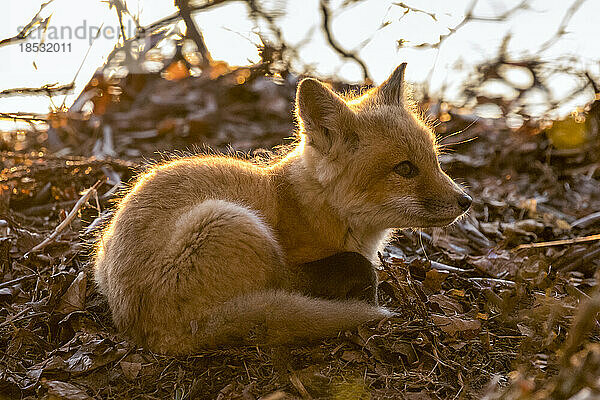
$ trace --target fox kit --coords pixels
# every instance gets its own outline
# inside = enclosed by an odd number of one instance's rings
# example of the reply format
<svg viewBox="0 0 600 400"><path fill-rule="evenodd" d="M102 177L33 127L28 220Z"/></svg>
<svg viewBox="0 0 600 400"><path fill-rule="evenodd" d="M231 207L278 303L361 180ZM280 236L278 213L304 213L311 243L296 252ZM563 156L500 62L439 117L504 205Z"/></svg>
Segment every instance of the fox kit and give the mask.
<svg viewBox="0 0 600 400"><path fill-rule="evenodd" d="M331 336L362 323L392 315L388 310L377 306L375 273L371 261L391 228L445 226L467 211L472 199L439 168L434 133L413 111L404 96L404 72L406 64L401 64L383 84L353 98L343 98L315 79L303 79L298 86L295 109L299 125L297 146L280 160L264 166L225 156L201 156L179 159L154 167L140 176L130 192L122 199L111 222L98 241L94 270L97 286L106 295L116 327L152 351L183 354L207 347L244 343L283 344Z"/></svg>

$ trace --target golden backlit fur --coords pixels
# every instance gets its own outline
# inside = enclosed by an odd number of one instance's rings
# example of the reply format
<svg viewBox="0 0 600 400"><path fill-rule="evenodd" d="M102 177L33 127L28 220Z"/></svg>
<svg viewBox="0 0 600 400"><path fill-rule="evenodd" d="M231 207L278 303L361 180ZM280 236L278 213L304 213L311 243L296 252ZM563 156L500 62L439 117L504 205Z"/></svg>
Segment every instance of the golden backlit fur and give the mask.
<svg viewBox="0 0 600 400"><path fill-rule="evenodd" d="M155 351L182 354L205 347L243 343L264 343L277 344L322 338L367 321L388 316L390 312L377 306L373 290L364 301L353 295L336 294L324 299L321 293L334 293L344 279L375 280L371 264L359 261L353 277L336 277L325 283L327 265L305 264L340 253L353 252L372 260L390 228L437 226L449 224L464 212L465 193L439 168L434 137L429 127L418 118L404 100L404 63L380 86L346 101L315 79L305 79L299 84L296 103L299 140L295 148L281 159L265 166L225 156L199 156L179 159L154 167L139 177L132 189L121 201L112 220L98 242L94 272L99 288L107 297L116 326L139 343ZM411 179L397 174L395 166L408 159L420 173ZM462 209L457 199L463 198Z"/></svg>

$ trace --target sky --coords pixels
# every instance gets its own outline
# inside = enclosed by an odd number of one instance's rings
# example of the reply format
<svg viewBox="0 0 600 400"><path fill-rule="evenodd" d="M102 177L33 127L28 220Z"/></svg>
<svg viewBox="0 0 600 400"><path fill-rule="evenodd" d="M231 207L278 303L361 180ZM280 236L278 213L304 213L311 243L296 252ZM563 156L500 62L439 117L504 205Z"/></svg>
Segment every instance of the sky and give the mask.
<svg viewBox="0 0 600 400"><path fill-rule="evenodd" d="M340 9L341 0L331 0L331 7L334 11L333 30L336 39L345 49L354 50L367 41L359 52L376 83L381 83L399 63L408 62L407 80L418 83L430 78L429 85L434 91L445 85L450 87L450 96L470 71L468 67L495 56L503 37L510 32L512 36L509 47L510 54L517 58L522 55L535 55L541 44L553 36L569 5L579 1L584 1L569 23L566 35L540 56L553 63L565 56L576 56L576 68L589 70L594 76L600 77L600 24L596 21L600 11L600 0L530 0L528 10L516 13L506 23L473 22L460 29L438 49L420 50L396 46L399 38L410 44L433 42L462 20L471 0L406 0L407 5L435 13L437 21L423 13L413 13L403 16L404 10L394 4L397 0L364 0L351 7ZM56 53L27 52L26 43L0 47L0 90L21 87L37 87L51 83L68 84L76 77L75 94L55 97L52 101L46 97L0 97L0 112L25 112L46 113L53 105L70 105L98 67L102 66L117 40L111 36L119 26L116 12L100 0L57 0L44 10L44 16L51 15L50 25L58 37L62 30L63 37L46 38L46 42L61 46ZM305 42L300 51L301 61L312 66L317 76L325 77L335 75L349 82L359 82L362 76L360 67L354 62L341 59L327 44L318 26L321 20L318 9L318 0L270 0L265 3L286 13L279 21L285 38L290 44ZM195 15L197 24L204 34L207 46L216 60L223 60L233 65L243 65L259 60L255 43L260 43L243 2L233 2ZM0 39L13 36L39 9L41 0L4 0L9 4L0 17ZM176 11L172 0L127 0L127 6L132 13L139 16L142 25L146 25ZM518 4L520 0L480 0L474 14L485 18L499 15ZM558 97L576 84L570 76L555 76L552 87ZM104 33L90 44L90 27L102 27ZM505 89L497 87L489 90L505 93ZM584 103L587 99L581 98L574 101ZM40 42L39 37L28 42Z"/></svg>

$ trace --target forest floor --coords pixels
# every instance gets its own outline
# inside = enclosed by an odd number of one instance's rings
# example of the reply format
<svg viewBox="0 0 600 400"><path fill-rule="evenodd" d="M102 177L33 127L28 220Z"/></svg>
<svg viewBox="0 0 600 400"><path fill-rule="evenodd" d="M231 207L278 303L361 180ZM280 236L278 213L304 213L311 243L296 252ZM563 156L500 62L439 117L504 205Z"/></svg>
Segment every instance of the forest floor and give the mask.
<svg viewBox="0 0 600 400"><path fill-rule="evenodd" d="M555 124L552 132L530 124L516 130L508 127L505 119L477 119L471 114L435 103L422 105L442 121L436 128L443 144L451 146L441 157L443 168L467 187L475 202L467 217L445 229L400 231L382 256L379 271L379 301L399 314L379 324L367 325L311 346L288 348L241 347L201 352L184 358L151 353L126 340L113 326L105 299L97 293L90 270L93 239L100 225L109 218L120 188L150 164L169 155L216 151L241 151L248 157L264 157L274 146L289 143L294 127L292 109L296 79L291 75L274 82L257 69L224 70L213 76L168 81L152 75L131 75L119 81L105 81L99 76L88 85L77 106L91 100L94 112L83 115L76 110L52 114L48 130L32 123L32 130L4 132L0 138L0 398L101 399L261 399L314 398L353 399L383 398L406 399L500 398L511 399L591 399L600 397L600 336L598 287L600 260L600 149L598 105L593 105L584 122L571 120ZM588 137L580 144L560 142L561 131ZM334 85L338 90L354 89L346 85Z"/></svg>

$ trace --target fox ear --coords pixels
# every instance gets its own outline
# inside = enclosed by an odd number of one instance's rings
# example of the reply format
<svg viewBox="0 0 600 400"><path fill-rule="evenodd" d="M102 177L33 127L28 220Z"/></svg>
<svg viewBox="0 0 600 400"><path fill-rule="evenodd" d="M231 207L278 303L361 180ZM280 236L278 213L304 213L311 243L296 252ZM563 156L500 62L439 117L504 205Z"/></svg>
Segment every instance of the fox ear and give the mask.
<svg viewBox="0 0 600 400"><path fill-rule="evenodd" d="M299 120L303 123L305 132L309 139L309 143L323 153L329 153L332 148L345 143L354 146L358 139L352 127L354 116L353 111L348 107L343 99L322 83L312 78L306 78L299 83L296 98L296 113Z"/></svg>
<svg viewBox="0 0 600 400"><path fill-rule="evenodd" d="M378 93L381 100L384 104L393 105L402 105L404 102L404 91L405 87L404 78L407 63L401 63L394 71L387 80L380 85L378 89Z"/></svg>

